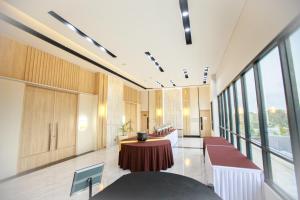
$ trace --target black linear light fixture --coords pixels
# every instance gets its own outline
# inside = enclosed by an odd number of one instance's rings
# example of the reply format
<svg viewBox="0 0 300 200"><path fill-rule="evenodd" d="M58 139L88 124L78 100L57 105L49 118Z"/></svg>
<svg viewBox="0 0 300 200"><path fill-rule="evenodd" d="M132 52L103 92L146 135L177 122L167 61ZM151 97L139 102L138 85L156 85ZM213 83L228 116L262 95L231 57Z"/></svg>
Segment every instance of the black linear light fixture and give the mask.
<svg viewBox="0 0 300 200"><path fill-rule="evenodd" d="M204 69L203 83L203 84L207 84L208 71L208 67L206 66Z"/></svg>
<svg viewBox="0 0 300 200"><path fill-rule="evenodd" d="M189 77L187 70L188 69L183 69L183 72L186 79L190 78Z"/></svg>
<svg viewBox="0 0 300 200"><path fill-rule="evenodd" d="M163 87L165 86L158 81L155 81L156 83L162 87Z"/></svg>
<svg viewBox="0 0 300 200"><path fill-rule="evenodd" d="M93 39L87 35L77 28L72 24L59 15L53 11L49 11L48 13L53 17L65 25L70 29L78 34L84 38L89 42L93 44L97 47L104 52L110 55L111 57L116 58L116 55L115 55L107 49L101 45Z"/></svg>
<svg viewBox="0 0 300 200"><path fill-rule="evenodd" d="M145 54L155 65L161 72L164 72L163 68L162 68L156 60L151 54L150 52L145 52Z"/></svg>
<svg viewBox="0 0 300 200"><path fill-rule="evenodd" d="M176 85L173 80L170 80L170 82L175 88L176 86Z"/></svg>
<svg viewBox="0 0 300 200"><path fill-rule="evenodd" d="M188 7L188 4L187 0L179 0L180 7L182 19L184 31L185 33L186 44L188 45L192 44L191 30L190 23Z"/></svg>

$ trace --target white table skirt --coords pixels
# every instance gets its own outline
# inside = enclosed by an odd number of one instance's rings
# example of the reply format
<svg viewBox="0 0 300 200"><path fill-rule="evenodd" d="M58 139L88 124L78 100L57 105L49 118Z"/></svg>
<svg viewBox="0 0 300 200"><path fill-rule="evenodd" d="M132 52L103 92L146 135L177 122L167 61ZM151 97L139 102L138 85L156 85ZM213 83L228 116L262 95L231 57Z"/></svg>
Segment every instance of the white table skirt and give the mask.
<svg viewBox="0 0 300 200"><path fill-rule="evenodd" d="M178 140L178 130L177 129L175 130L163 138L170 140L171 144L171 146L175 146L177 144Z"/></svg>
<svg viewBox="0 0 300 200"><path fill-rule="evenodd" d="M263 186L264 178L262 170L256 169L243 168L222 166L212 165L210 160L209 155L206 148L205 165L208 184L213 184L215 193L216 193L224 200L263 200Z"/></svg>

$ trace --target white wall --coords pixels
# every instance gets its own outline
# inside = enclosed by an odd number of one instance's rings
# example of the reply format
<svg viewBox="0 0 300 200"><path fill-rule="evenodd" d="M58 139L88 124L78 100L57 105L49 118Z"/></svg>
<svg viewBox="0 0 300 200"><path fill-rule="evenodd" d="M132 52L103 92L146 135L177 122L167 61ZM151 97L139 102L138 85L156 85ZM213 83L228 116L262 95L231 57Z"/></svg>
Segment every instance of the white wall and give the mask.
<svg viewBox="0 0 300 200"><path fill-rule="evenodd" d="M287 24L300 12L300 0L251 0L246 2L244 9L236 26L226 51L224 54L222 61L217 71L217 90L219 94L241 70L272 40L280 31L284 29Z"/></svg>
<svg viewBox="0 0 300 200"><path fill-rule="evenodd" d="M212 136L220 136L219 129L219 112L218 107L217 90L216 81L216 77L214 74L211 78L210 84L211 98L213 106L213 116L214 130L212 130Z"/></svg>
<svg viewBox="0 0 300 200"><path fill-rule="evenodd" d="M110 76L108 78L108 83L107 114L107 147L110 147L116 144L116 140L117 136L121 134L119 130L122 124L122 118L124 115L124 109L123 88L123 83L120 79Z"/></svg>
<svg viewBox="0 0 300 200"><path fill-rule="evenodd" d="M1 165L0 170L0 179L6 178L15 175L17 172L17 167L19 146L21 126L22 122L23 101L25 85L19 82L2 79L0 77L0 125L1 129L0 134L0 161Z"/></svg>
<svg viewBox="0 0 300 200"><path fill-rule="evenodd" d="M86 152L91 151L96 149L97 141L97 124L96 126L97 120L97 102L98 98L97 95L85 94L79 94L78 97L78 116L77 137L77 146L76 150L77 150L76 154L78 155Z"/></svg>

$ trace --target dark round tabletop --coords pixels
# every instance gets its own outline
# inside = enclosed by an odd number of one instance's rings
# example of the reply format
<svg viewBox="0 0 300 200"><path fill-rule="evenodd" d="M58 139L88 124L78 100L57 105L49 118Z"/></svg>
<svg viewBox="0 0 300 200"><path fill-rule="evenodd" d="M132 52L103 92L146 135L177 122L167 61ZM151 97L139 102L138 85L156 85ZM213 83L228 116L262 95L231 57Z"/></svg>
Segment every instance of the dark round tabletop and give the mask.
<svg viewBox="0 0 300 200"><path fill-rule="evenodd" d="M135 172L123 176L100 192L93 197L92 200L195 200L193 199L202 200L221 200L221 198L205 185L195 180L188 177L170 173L158 172Z"/></svg>

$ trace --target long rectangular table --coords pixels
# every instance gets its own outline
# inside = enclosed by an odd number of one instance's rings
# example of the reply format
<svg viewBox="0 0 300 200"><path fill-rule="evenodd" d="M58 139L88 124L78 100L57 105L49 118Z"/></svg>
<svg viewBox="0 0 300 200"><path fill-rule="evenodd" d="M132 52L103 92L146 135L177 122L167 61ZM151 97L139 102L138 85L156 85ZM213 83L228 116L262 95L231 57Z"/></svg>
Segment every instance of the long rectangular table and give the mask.
<svg viewBox="0 0 300 200"><path fill-rule="evenodd" d="M172 130L160 135L153 134L149 134L149 136L154 137L163 138L169 140L170 140L171 144L171 146L175 146L178 142L178 130L176 129L172 129Z"/></svg>
<svg viewBox="0 0 300 200"><path fill-rule="evenodd" d="M232 146L232 144L231 144L225 139L221 137L204 137L203 140L203 154L205 157L205 152L207 144L208 145L223 145L228 146L226 145Z"/></svg>
<svg viewBox="0 0 300 200"><path fill-rule="evenodd" d="M205 165L207 177L208 184L214 184L214 191L224 200L261 200L263 197L263 185L264 179L263 172L252 162L231 145L206 145Z"/></svg>

